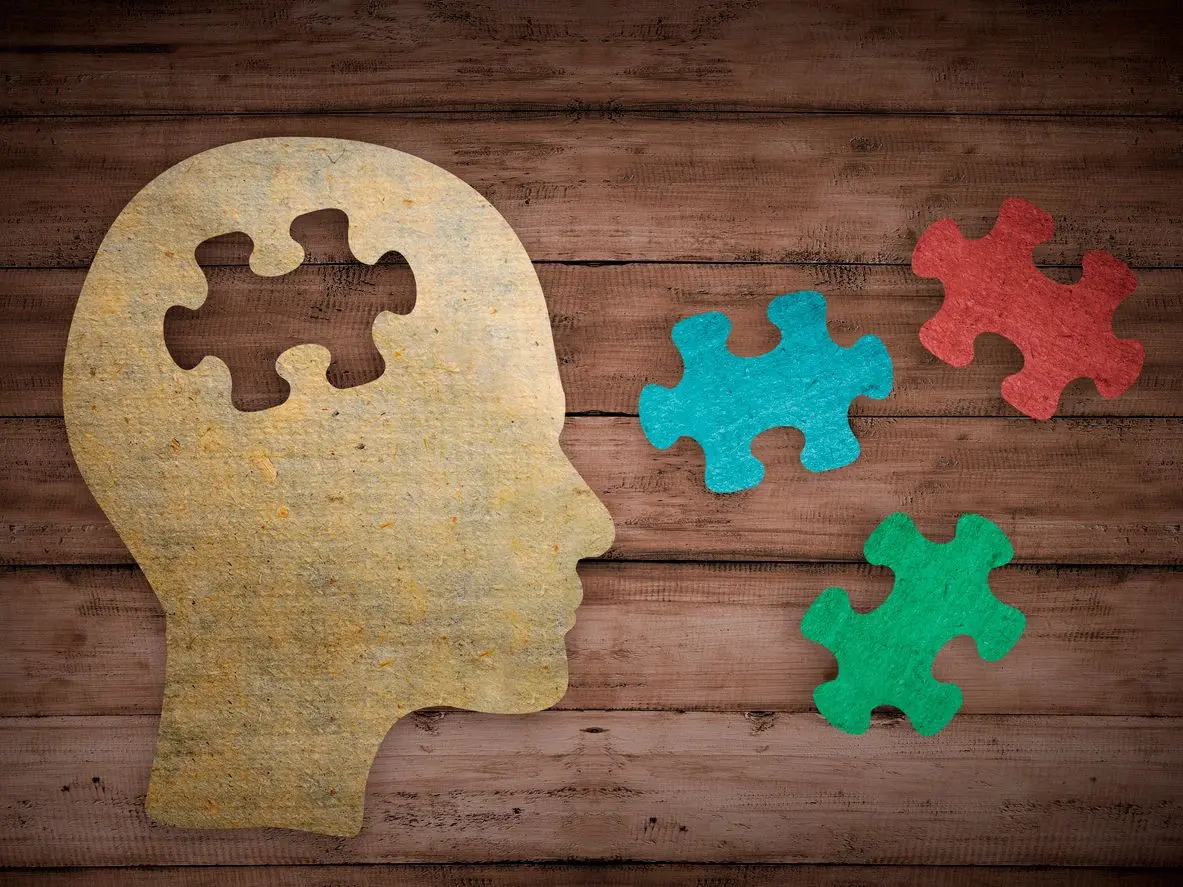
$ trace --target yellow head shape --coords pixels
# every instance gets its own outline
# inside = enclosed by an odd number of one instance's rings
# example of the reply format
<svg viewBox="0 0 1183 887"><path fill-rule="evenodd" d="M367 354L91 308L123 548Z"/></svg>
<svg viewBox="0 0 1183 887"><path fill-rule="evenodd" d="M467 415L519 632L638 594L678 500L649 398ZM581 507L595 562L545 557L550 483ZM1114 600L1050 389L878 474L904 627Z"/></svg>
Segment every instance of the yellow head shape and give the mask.
<svg viewBox="0 0 1183 887"><path fill-rule="evenodd" d="M74 315L65 361L64 410L72 450L90 489L140 565L163 605L168 626L165 700L147 802L154 819L198 827L279 826L350 836L360 830L366 777L380 742L397 719L418 708L442 705L500 713L531 712L556 703L568 685L565 643L581 593L575 562L609 547L613 530L608 514L559 449L564 404L545 303L532 263L509 225L483 197L455 176L423 160L385 147L335 139L275 138L231 144L199 154L163 173L136 196L112 225L90 269ZM387 367L379 380L340 391L325 380L330 353L316 344L292 347L276 362L292 393L281 406L248 414L231 406L229 370L212 356L190 371L176 366L165 345L162 319L173 304L197 309L206 297L206 281L193 253L203 240L242 231L255 242L250 266L257 275L287 274L304 260L303 250L288 234L293 218L330 207L348 214L350 248L366 264L397 249L416 275L416 305L410 315L379 314L372 333Z"/></svg>

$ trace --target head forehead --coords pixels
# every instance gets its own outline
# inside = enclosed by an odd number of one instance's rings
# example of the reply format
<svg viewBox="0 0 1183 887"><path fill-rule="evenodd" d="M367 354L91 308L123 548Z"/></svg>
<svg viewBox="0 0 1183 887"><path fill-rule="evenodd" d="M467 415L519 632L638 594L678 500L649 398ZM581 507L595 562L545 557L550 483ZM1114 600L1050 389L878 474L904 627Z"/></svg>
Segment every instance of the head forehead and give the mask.
<svg viewBox="0 0 1183 887"><path fill-rule="evenodd" d="M387 147L339 139L273 138L229 144L194 156L160 175L129 204L111 229L95 264L110 264L113 278L129 282L118 295L123 311L96 310L96 315L121 315L123 339L132 349L165 366L172 363L160 334L160 320L171 305L198 308L207 290L192 253L203 240L234 231L246 232L255 245L249 262L254 273L270 276L292 272L304 259L303 248L290 237L290 225L296 217L319 209L338 208L348 215L350 249L359 261L371 264L392 249L405 256L415 276L416 304L410 316L380 316L374 328L375 341L389 368L393 358L415 360L420 370L465 375L478 387L530 391L546 412L562 414L562 398L545 301L530 259L509 224L477 191L450 173L420 158ZM78 311L88 310L86 291Z"/></svg>

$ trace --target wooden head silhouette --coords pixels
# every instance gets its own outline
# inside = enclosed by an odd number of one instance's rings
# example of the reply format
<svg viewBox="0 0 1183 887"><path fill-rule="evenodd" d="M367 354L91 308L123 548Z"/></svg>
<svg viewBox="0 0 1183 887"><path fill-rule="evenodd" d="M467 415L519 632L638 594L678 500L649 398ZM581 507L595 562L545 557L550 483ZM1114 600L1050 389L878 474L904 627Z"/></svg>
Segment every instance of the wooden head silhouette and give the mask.
<svg viewBox="0 0 1183 887"><path fill-rule="evenodd" d="M380 742L397 719L418 708L442 705L500 713L531 712L553 705L567 690L565 638L581 595L575 562L609 547L613 530L607 512L559 449L564 403L545 302L532 263L506 220L470 186L424 160L385 147L334 139L276 137L227 145L196 155L165 172L135 196L110 228L86 279L71 326L64 371L64 409L71 447L88 486L143 570L164 607L167 623L166 683L159 737L146 804L152 816L163 823L202 827L279 826L348 836L360 831L367 774ZM247 414L231 405L229 371L215 356L186 371L173 362L163 337L163 316L174 304L197 309L206 296L206 280L193 255L198 244L221 234L244 231L254 243L249 265L258 275L284 275L304 261L303 249L288 234L293 218L330 207L348 214L350 248L359 261L372 263L392 249L404 255L416 277L416 306L409 315L379 314L372 333L387 367L379 379L352 389L336 389L324 377L331 355L318 344L292 347L276 363L292 392L283 405Z"/></svg>

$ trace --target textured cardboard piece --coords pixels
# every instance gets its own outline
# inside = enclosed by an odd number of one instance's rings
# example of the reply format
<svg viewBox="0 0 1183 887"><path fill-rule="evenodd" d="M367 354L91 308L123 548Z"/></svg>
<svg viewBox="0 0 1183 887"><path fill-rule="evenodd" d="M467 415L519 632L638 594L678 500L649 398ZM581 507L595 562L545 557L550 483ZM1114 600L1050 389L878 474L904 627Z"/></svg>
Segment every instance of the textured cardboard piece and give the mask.
<svg viewBox="0 0 1183 887"><path fill-rule="evenodd" d="M659 449L667 449L684 435L697 440L705 453L705 483L712 492L731 493L755 487L764 479L765 467L751 452L752 439L771 428L789 426L801 429L805 439L800 461L807 470L818 472L844 467L857 459L861 448L849 424L850 403L860 395L882 400L892 392L893 364L883 342L877 336L865 335L849 347L841 347L828 335L825 297L818 291L798 291L773 298L767 309L768 318L782 333L777 347L762 355L747 358L735 355L727 346L732 323L722 312L708 312L683 319L673 326L672 339L683 359L684 375L673 389L651 383L642 390L639 401L640 424L648 440Z"/></svg>
<svg viewBox="0 0 1183 887"><path fill-rule="evenodd" d="M889 566L896 576L892 591L881 605L869 613L854 612L844 589L828 587L806 611L801 625L804 636L828 648L839 662L838 676L814 689L814 700L823 716L834 726L847 733L862 734L870 727L872 709L885 704L901 709L921 736L941 731L960 709L963 699L959 686L935 680L931 670L937 653L952 639L965 634L974 638L980 657L991 662L1001 659L1016 644L1026 625L1024 613L996 599L989 586L988 572L1011 561L1014 549L999 526L978 514L961 515L952 541L935 544L922 535L908 515L896 512L883 520L865 542L864 553L869 564Z"/></svg>
<svg viewBox="0 0 1183 887"><path fill-rule="evenodd" d="M167 621L166 689L147 807L160 823L201 827L280 826L346 836L360 831L366 777L380 742L397 719L418 708L441 705L499 713L536 712L561 699L568 681L564 639L581 596L575 562L609 547L613 531L607 512L559 449L564 403L545 302L530 260L508 223L473 188L427 161L384 147L335 139L275 138L225 145L187 159L145 186L114 222L94 259L75 312L64 365L64 409L71 447L88 485L136 559L163 604ZM176 365L163 342L163 317L173 304L196 309L206 297L206 282L193 250L211 236L244 231L254 242L250 268L267 276L287 274L305 258L288 231L293 218L330 207L349 215L349 245L360 262L372 263L390 249L404 255L416 276L417 302L410 315L380 314L372 330L387 369L375 382L339 391L325 380L329 352L316 344L291 347L276 362L292 393L279 407L246 414L232 407L227 366L210 356L190 371Z"/></svg>
<svg viewBox="0 0 1183 887"><path fill-rule="evenodd" d="M1100 249L1083 255L1081 280L1069 286L1048 278L1033 262L1033 249L1051 238L1056 227L1050 214L1021 198L1009 198L1002 204L995 226L983 239L966 239L952 219L935 221L922 235L913 253L912 268L918 276L941 279L946 294L941 308L920 330L921 343L936 357L955 367L966 367L974 358L974 341L982 332L1005 336L1023 352L1023 369L1002 381L1002 397L1031 419L1048 420L1055 414L1064 388L1076 378L1091 377L1103 398L1116 397L1135 383L1144 362L1144 346L1136 340L1116 338L1112 324L1117 307L1136 290L1136 276L1126 264Z"/></svg>

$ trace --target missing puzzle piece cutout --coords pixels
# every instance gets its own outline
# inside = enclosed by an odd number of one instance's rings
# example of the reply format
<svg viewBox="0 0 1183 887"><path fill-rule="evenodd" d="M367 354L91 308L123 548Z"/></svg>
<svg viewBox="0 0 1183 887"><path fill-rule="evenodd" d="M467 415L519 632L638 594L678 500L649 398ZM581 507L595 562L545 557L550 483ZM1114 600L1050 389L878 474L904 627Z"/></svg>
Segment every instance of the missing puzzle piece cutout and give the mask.
<svg viewBox="0 0 1183 887"><path fill-rule="evenodd" d="M348 241L349 216L336 208L303 213L290 224L290 235L306 254L313 254L312 246L335 266L317 265L306 261L280 276L259 276L248 264L255 247L249 236L239 232L210 238L197 247L198 262L207 282L208 296L199 307L172 306L164 316L165 345L180 368L191 370L207 356L217 356L229 369L232 381L231 398L236 409L250 412L282 405L289 395L289 385L276 370L276 360L290 348L307 343L323 345L332 353L327 377L334 388L345 389L376 381L385 369L385 362L374 342L372 330L375 319L385 311L406 316L414 307L414 281L409 266L391 268L402 260L398 252L391 250L378 261L392 264L366 264L356 260Z"/></svg>
<svg viewBox="0 0 1183 887"><path fill-rule="evenodd" d="M818 472L846 466L857 459L861 448L849 425L850 402L860 395L882 400L892 391L892 363L884 343L876 336L864 336L849 348L836 345L826 328L826 300L819 291L801 291L773 298L767 310L768 319L781 331L781 342L766 354L754 357L738 357L726 347L732 324L724 313L710 312L683 319L674 326L671 336L684 361L684 376L675 388L649 384L642 391L639 404L640 425L649 441L659 449L667 449L683 436L694 438L702 447L706 459L705 483L712 492L736 492L759 485L765 474L764 465L750 452L753 439L768 429L791 425L806 436L800 460L808 470Z"/></svg>
<svg viewBox="0 0 1183 887"><path fill-rule="evenodd" d="M968 241L951 219L941 219L926 230L913 252L913 271L920 276L941 279L946 297L941 309L920 330L920 340L932 354L955 367L964 367L974 360L974 341L981 333L996 333L1012 341L1024 354L1023 370L1002 381L1002 397L1023 414L1042 421L1054 415L1064 388L1076 378L1091 377L1103 398L1113 398L1135 383L1144 362L1144 349L1140 341L1117 339L1111 327L1116 308L1136 289L1136 278L1127 265L1104 251L1092 251L1083 256L1083 277L1074 285L1063 285L1047 277L1033 264L1033 248L1051 238L1055 225L1050 215L1028 201L1013 197L1003 202L995 227L983 238Z"/></svg>
<svg viewBox="0 0 1183 887"><path fill-rule="evenodd" d="M853 611L846 591L828 587L805 612L801 626L804 636L832 651L839 664L838 677L815 688L814 699L822 715L841 731L858 735L870 728L872 709L885 704L901 709L920 735L931 735L943 729L962 706L962 691L955 685L936 681L931 669L937 653L952 639L965 634L974 638L980 658L993 662L1005 656L1021 636L1027 619L1019 610L997 600L988 584L989 571L1010 562L1014 552L1005 534L994 523L979 515L965 514L958 520L954 539L945 543L932 543L920 533L908 514L894 513L881 522L865 543L864 554L868 563L890 567L896 576L892 591L878 608L866 614Z"/></svg>

